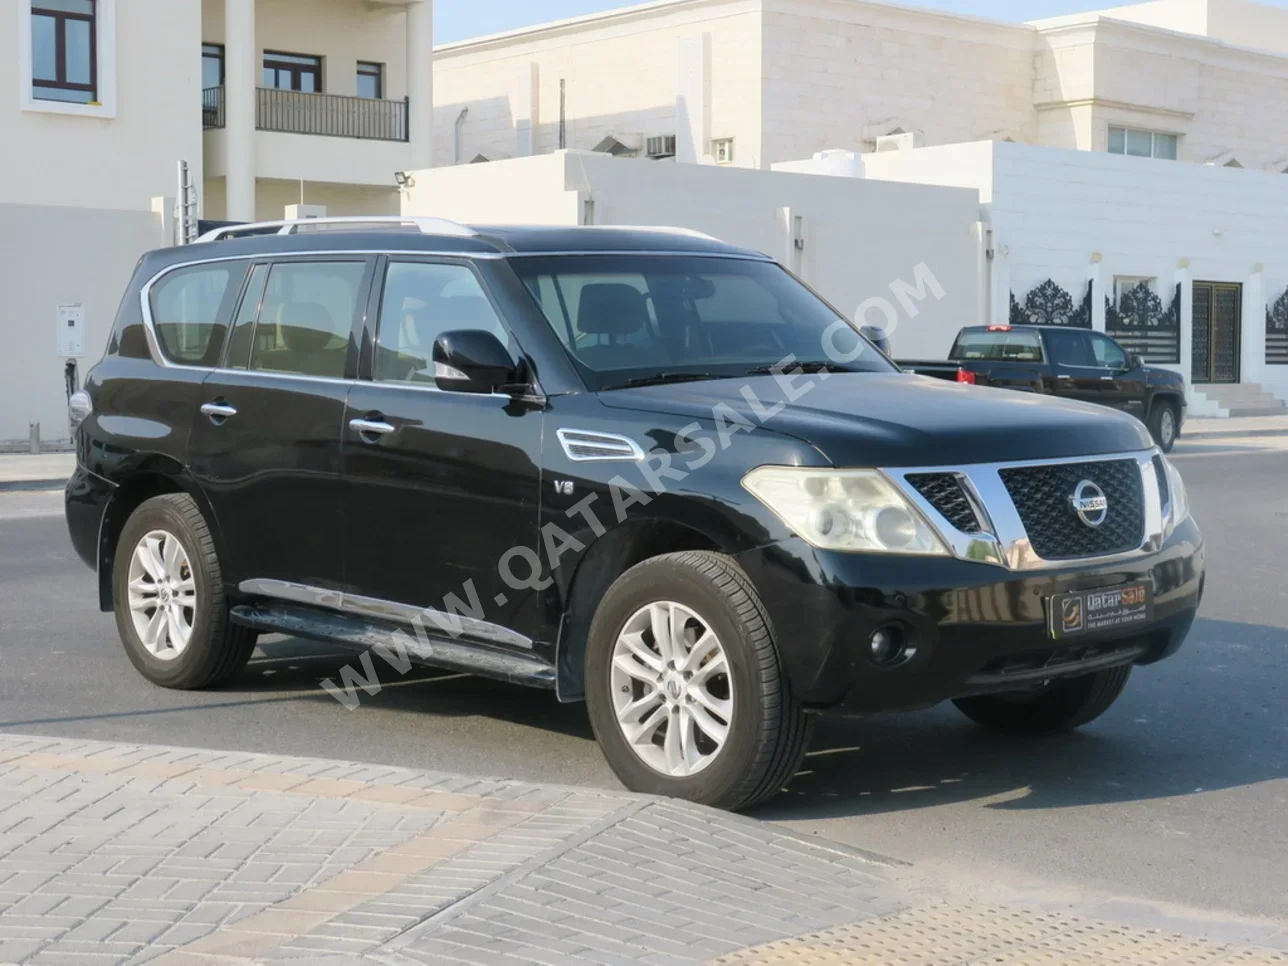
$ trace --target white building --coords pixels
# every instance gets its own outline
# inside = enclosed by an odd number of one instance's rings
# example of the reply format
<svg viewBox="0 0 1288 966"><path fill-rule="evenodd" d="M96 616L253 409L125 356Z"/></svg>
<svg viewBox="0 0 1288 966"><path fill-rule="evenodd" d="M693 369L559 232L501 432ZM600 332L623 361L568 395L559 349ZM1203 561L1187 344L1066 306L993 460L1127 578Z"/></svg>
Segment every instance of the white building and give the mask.
<svg viewBox="0 0 1288 966"><path fill-rule="evenodd" d="M437 165L549 152L562 147L642 155L675 153L683 161L707 155L738 166L763 168L828 149L864 150L997 139L1073 149L1159 156L1277 171L1288 170L1288 11L1239 0L1168 0L1026 24L1009 24L864 0L666 0L438 48L435 55Z"/></svg>
<svg viewBox="0 0 1288 966"><path fill-rule="evenodd" d="M0 288L6 295L0 321L0 447L26 442L35 423L46 441L66 440L66 363L75 362L80 372L98 359L132 267L143 251L173 243L178 161L187 161L201 215L215 219L281 218L287 204L324 205L332 214L397 212L396 171L425 166L432 155L432 10L428 0L28 0L2 0L0 9L0 162Z"/></svg>

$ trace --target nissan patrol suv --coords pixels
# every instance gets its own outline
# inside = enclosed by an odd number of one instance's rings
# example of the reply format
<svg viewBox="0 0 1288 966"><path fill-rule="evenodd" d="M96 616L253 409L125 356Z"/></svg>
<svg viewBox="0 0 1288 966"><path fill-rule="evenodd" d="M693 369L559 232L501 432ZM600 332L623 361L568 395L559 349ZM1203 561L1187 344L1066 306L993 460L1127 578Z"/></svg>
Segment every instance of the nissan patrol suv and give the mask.
<svg viewBox="0 0 1288 966"><path fill-rule="evenodd" d="M690 232L615 228L468 227L435 219L333 220L224 228L193 245L145 254L126 292L104 356L73 400L79 466L66 491L66 516L77 553L97 571L99 606L114 615L127 656L146 679L168 688L209 688L236 678L262 634L279 633L352 645L363 673L389 677L419 662L553 691L560 702L584 701L605 757L629 788L740 809L777 793L794 775L819 712L872 713L924 708L948 700L981 725L1041 734L1090 723L1119 697L1133 668L1166 659L1183 644L1203 594L1204 548L1179 475L1137 419L1092 405L904 374L836 311L770 258Z"/></svg>

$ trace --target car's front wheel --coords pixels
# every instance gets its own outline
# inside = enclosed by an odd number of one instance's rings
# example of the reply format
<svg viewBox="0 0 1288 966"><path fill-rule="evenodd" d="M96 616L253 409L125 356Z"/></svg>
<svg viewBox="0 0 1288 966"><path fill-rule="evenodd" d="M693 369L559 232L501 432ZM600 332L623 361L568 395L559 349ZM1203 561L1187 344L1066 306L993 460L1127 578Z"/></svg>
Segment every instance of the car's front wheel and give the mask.
<svg viewBox="0 0 1288 966"><path fill-rule="evenodd" d="M629 570L612 585L599 606L591 627L586 660L587 701L592 725L610 766L628 788L729 809L744 808L775 795L790 780L806 749L811 722L794 699L780 661L767 614L751 582L729 557L697 550L655 557Z"/></svg>
<svg viewBox="0 0 1288 966"><path fill-rule="evenodd" d="M144 677L156 684L173 689L197 689L215 685L240 672L250 657L258 635L253 631L230 622L220 566L211 534L196 502L187 494L166 494L142 503L126 522L118 541L113 579L114 609L121 638L129 659Z"/></svg>
<svg viewBox="0 0 1288 966"><path fill-rule="evenodd" d="M1132 671L1129 665L1092 673L1074 678L1053 680L1040 690L986 695L957 699L954 703L967 717L979 724L1000 730L1019 733L1041 734L1068 731L1089 723L1107 711L1123 692Z"/></svg>

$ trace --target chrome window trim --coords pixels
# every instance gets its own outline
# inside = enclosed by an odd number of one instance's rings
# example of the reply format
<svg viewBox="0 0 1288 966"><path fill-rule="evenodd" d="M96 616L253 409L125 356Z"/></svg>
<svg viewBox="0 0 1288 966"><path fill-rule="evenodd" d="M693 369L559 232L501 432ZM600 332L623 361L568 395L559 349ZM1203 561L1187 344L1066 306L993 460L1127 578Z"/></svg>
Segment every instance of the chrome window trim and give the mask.
<svg viewBox="0 0 1288 966"><path fill-rule="evenodd" d="M1130 562L1158 552L1164 543L1166 518L1159 494L1154 458L1161 453L1156 447L1148 450L1039 460L1024 460L951 466L906 467L884 468L880 470L930 523L953 554L959 559L988 564L1017 572L1076 569L1105 564ZM1035 554L1018 512L1000 474L1004 469L1121 461L1133 460L1137 463L1141 479L1144 517L1144 536L1139 547L1119 554L1050 561ZM959 478L968 497L975 506L984 531L978 534L967 534L957 529L907 480L908 476L930 473L952 473Z"/></svg>
<svg viewBox="0 0 1288 966"><path fill-rule="evenodd" d="M250 262L289 259L353 255L365 258L384 255L392 258L401 255L455 258L500 258L498 254L424 251L405 252L372 249L368 250L334 250L310 252L268 253L205 258L168 266L155 274L144 284L140 292L141 311L148 348L153 362L162 368L210 374L217 372L249 373L287 380L369 386L394 386L432 392L449 393L453 395L508 399L516 398L502 393L464 393L428 385L388 382L357 378L351 379L253 369L237 369L225 366L213 367L196 366L173 362L167 358L161 350L152 313L150 298L154 286L167 275L178 270L209 264L236 261Z"/></svg>
<svg viewBox="0 0 1288 966"><path fill-rule="evenodd" d="M429 623L433 630L446 634L442 626L459 623L465 638L513 648L532 650L535 643L529 638L501 625L465 615L455 615L429 607L422 607L273 579L250 579L240 583L238 589L243 594L270 598L333 610L358 616L407 624Z"/></svg>

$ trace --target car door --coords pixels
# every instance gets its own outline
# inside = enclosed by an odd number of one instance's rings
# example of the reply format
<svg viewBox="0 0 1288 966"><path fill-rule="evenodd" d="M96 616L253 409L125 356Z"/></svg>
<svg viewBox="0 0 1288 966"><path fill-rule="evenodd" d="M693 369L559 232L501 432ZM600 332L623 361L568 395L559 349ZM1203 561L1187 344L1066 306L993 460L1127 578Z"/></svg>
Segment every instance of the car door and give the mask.
<svg viewBox="0 0 1288 966"><path fill-rule="evenodd" d="M404 616L427 609L467 615L463 637L523 647L531 643L509 631L534 591L517 590L500 577L503 564L521 576L538 543L542 407L503 395L444 391L434 381L433 345L440 333L479 328L495 333L519 359L518 343L496 309L475 266L466 260L390 256L380 267L381 283L372 296L362 378L351 391L343 436L346 569L346 591L366 599L370 610Z"/></svg>
<svg viewBox="0 0 1288 966"><path fill-rule="evenodd" d="M207 376L190 444L192 473L207 495L221 531L225 578L234 586L245 581L269 581L336 590L342 578L340 451L345 402L357 365L356 328L361 325L376 259L361 255L273 259L253 265L229 335L224 365ZM261 582L255 589L272 594Z"/></svg>
<svg viewBox="0 0 1288 966"><path fill-rule="evenodd" d="M1144 414L1145 384L1146 379L1144 367L1139 365L1133 366L1129 354L1114 340L1099 333L1088 333L1094 359L1098 368L1099 396L1095 401L1126 411L1143 418Z"/></svg>
<svg viewBox="0 0 1288 966"><path fill-rule="evenodd" d="M1065 398L1095 402L1101 389L1099 378L1101 371L1094 364L1094 358L1086 330L1072 329L1047 329L1044 335L1050 364L1050 376L1044 387L1048 393Z"/></svg>

